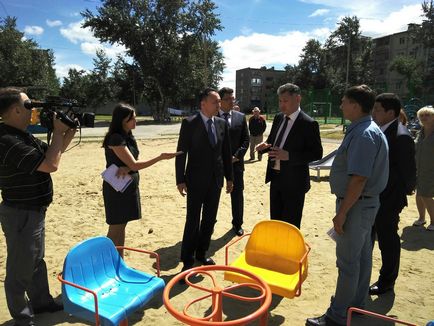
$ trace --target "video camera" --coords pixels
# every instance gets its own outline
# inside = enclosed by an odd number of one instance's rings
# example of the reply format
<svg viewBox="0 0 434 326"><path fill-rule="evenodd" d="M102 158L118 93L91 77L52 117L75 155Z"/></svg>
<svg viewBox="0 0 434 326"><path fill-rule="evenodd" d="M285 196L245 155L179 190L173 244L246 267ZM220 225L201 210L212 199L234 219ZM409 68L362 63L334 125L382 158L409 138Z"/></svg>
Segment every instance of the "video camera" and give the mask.
<svg viewBox="0 0 434 326"><path fill-rule="evenodd" d="M82 126L94 128L94 113L82 113L81 110L84 106L79 105L76 100L66 99L54 96L50 96L44 101L25 101L24 106L28 109L37 108L41 108L39 116L41 126L46 128L50 134L53 130L53 121L54 113L56 113L56 117L63 123L72 129L81 128Z"/></svg>

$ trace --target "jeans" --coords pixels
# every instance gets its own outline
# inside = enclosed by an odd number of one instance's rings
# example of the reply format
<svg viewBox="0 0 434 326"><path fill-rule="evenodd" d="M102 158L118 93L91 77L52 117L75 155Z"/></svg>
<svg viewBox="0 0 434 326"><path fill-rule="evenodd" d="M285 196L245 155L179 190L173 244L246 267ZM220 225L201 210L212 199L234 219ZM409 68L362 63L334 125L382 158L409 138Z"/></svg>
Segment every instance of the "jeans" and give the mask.
<svg viewBox="0 0 434 326"><path fill-rule="evenodd" d="M15 321L15 325L29 325L33 318L33 312L32 307L37 308L45 306L54 300L49 292L46 264L44 260L45 246L45 216L46 208L43 208L39 211L16 209L2 204L0 206L0 220L2 228L6 238L7 250L6 272L5 285L6 298L9 311Z"/></svg>
<svg viewBox="0 0 434 326"><path fill-rule="evenodd" d="M350 307L355 307L364 308L368 293L372 267L372 252L373 248L372 239L372 229L379 206L379 196L358 200L348 212L344 226L344 234L337 237L336 244L336 249L338 276L335 295L327 312L327 316L336 322L343 325L346 325L347 309ZM341 200L338 199L336 203L336 211L338 211L340 206Z"/></svg>

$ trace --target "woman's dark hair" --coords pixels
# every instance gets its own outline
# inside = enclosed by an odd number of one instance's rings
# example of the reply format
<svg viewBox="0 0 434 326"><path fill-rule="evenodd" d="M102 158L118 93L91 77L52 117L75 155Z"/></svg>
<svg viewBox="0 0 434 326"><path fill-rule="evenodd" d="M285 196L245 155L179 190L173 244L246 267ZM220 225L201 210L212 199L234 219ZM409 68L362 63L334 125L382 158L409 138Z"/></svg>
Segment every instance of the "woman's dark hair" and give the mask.
<svg viewBox="0 0 434 326"><path fill-rule="evenodd" d="M109 137L113 134L117 133L121 134L125 134L125 131L123 127L123 123L124 119L128 117L128 121L133 117L135 110L132 106L124 103L118 103L115 107L112 113L112 119L110 123L108 131L104 138L103 142L102 147L106 147ZM131 134L131 131L128 133Z"/></svg>

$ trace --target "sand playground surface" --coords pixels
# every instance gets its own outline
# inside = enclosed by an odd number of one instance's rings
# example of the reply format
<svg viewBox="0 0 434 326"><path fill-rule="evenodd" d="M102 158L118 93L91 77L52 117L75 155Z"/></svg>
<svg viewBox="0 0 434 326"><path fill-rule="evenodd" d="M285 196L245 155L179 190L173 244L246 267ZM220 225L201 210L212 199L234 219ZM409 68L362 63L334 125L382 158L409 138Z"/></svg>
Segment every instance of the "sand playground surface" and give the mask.
<svg viewBox="0 0 434 326"><path fill-rule="evenodd" d="M56 277L62 269L64 257L73 245L89 237L106 235L107 227L104 214L101 173L105 167L104 153L100 141L84 142L63 155L59 171L52 175L54 183L54 200L46 214L46 261L51 292L55 298L60 299L61 287ZM312 249L309 258L309 275L303 285L301 297L291 299L274 296L269 312L269 325L304 325L306 318L322 315L328 307L330 298L334 293L337 275L335 264L335 243L325 234L332 225L335 199L330 190L326 172L321 173L321 182L312 181L312 187L306 198L301 230ZM176 190L174 160L160 162L140 172L141 180L140 185L143 219L129 223L127 227L126 246L156 251L160 254L162 278L167 282L180 271L182 265L179 261L182 234L184 226L186 201ZM400 230L402 245L400 274L395 287L395 292L379 297L374 296L368 299L367 309L421 325L434 319L434 232L427 231L424 227L411 227L412 223L418 217L414 195L409 200L409 205L401 214ZM246 164L245 173L245 200L244 229L248 233L259 220L269 219L269 185L264 184L266 159ZM230 196L222 192L217 219L209 253L218 264L224 264L224 247L234 236L231 230ZM144 309L133 314L129 319L130 325L182 325L168 313L160 298L152 300ZM141 159L151 158L162 152L176 151L177 135L164 138L138 140ZM12 326L13 322L7 309L4 290L6 250L5 237L0 235L0 326ZM44 326L57 325L92 325L62 312L51 314L36 315L35 324ZM187 302L204 294L179 285L172 289L173 305L181 310ZM127 264L138 269L153 273L153 261L143 254L127 252L125 258ZM229 319L237 319L255 309L237 301L225 302L224 314ZM377 244L374 250L374 263L372 281L377 280L381 260ZM192 314L200 315L207 311L209 302L203 302L191 310ZM324 156L339 146L336 142L323 141ZM391 325L366 318L358 321L357 325ZM232 248L232 261L242 250L245 242ZM216 273L217 278L224 284L222 274Z"/></svg>

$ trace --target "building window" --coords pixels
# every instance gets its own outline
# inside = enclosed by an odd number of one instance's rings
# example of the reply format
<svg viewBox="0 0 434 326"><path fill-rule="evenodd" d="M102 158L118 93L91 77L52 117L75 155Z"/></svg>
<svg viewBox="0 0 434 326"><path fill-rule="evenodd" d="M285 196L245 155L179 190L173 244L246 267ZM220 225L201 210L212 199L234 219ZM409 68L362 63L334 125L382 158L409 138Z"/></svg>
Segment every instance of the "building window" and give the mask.
<svg viewBox="0 0 434 326"><path fill-rule="evenodd" d="M251 85L254 86L259 86L263 83L262 82L261 78L252 78L251 81Z"/></svg>
<svg viewBox="0 0 434 326"><path fill-rule="evenodd" d="M405 37L401 37L399 40L399 44L405 44Z"/></svg>
<svg viewBox="0 0 434 326"><path fill-rule="evenodd" d="M403 82L400 81L396 82L395 87L396 90L400 90L402 85L402 83Z"/></svg>

